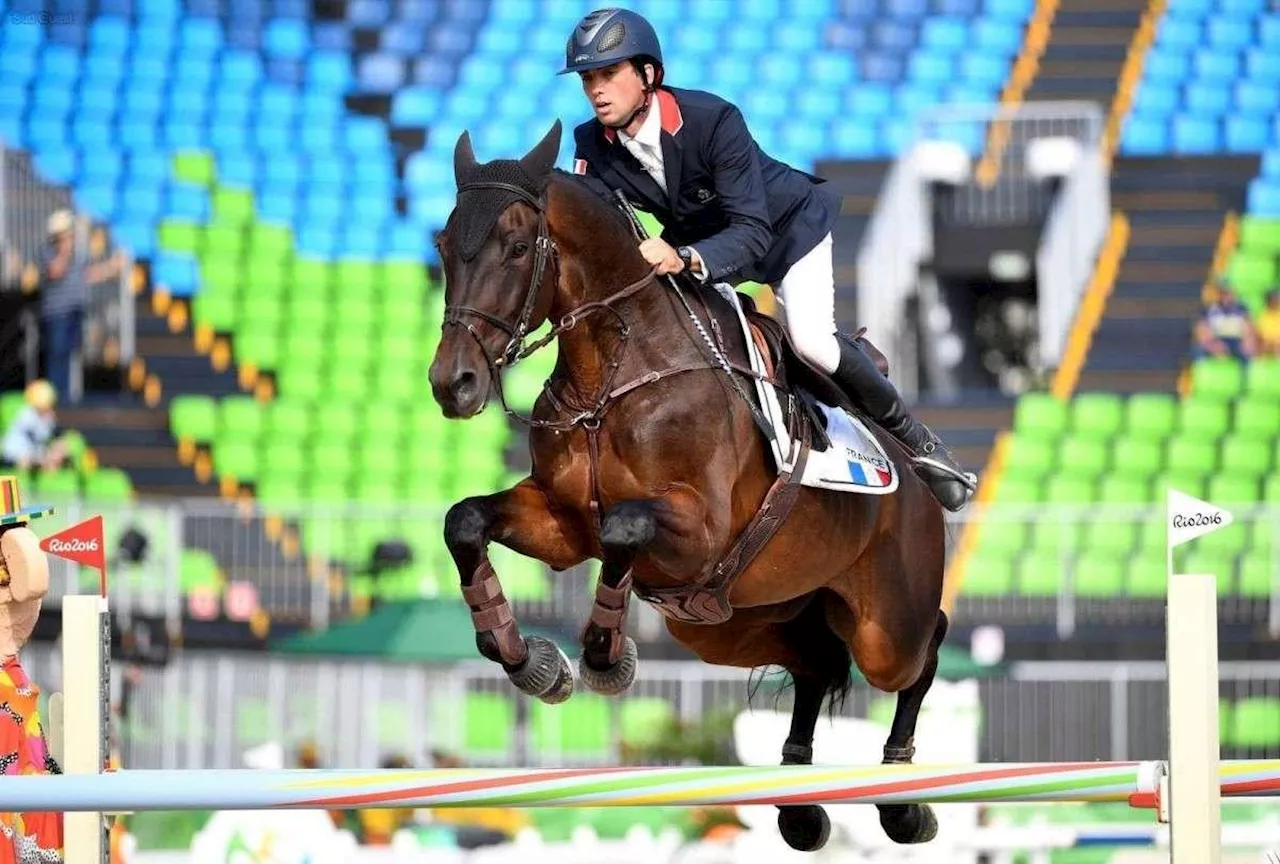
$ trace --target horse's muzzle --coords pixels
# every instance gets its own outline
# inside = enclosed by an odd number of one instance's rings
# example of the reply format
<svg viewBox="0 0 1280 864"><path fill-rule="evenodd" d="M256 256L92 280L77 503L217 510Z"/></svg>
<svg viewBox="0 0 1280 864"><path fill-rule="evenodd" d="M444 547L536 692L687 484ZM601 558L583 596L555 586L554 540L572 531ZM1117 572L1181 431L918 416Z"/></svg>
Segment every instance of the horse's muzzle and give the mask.
<svg viewBox="0 0 1280 864"><path fill-rule="evenodd" d="M483 409L485 401L485 390L479 377L474 371L462 369L442 380L437 375L431 378L433 396L441 407L445 416L452 419L469 417L478 413Z"/></svg>

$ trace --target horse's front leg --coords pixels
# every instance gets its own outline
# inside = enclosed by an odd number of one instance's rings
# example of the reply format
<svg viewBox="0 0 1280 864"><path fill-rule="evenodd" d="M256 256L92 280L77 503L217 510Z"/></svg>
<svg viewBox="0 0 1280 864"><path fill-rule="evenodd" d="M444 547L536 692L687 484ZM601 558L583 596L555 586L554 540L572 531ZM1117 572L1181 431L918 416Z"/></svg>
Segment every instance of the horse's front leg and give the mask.
<svg viewBox="0 0 1280 864"><path fill-rule="evenodd" d="M518 553L541 561L560 571L582 562L588 556L571 529L550 504L544 492L529 478L507 491L464 499L450 508L445 520L445 541L460 574L462 594L471 609L478 651L487 658L502 665L515 687L550 704L565 701L573 692L573 676L567 658L555 644L539 637L523 637L487 554L488 542L497 542Z"/></svg>

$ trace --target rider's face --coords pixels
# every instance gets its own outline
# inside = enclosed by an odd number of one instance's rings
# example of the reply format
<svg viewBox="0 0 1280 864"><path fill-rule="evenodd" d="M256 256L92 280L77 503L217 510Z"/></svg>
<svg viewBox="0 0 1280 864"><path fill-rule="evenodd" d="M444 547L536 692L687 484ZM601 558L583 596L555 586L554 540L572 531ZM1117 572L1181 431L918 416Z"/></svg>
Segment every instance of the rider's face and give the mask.
<svg viewBox="0 0 1280 864"><path fill-rule="evenodd" d="M605 125L614 126L636 111L643 103L645 96L644 84L630 61L621 61L610 66L579 73L584 93L594 109L597 119Z"/></svg>

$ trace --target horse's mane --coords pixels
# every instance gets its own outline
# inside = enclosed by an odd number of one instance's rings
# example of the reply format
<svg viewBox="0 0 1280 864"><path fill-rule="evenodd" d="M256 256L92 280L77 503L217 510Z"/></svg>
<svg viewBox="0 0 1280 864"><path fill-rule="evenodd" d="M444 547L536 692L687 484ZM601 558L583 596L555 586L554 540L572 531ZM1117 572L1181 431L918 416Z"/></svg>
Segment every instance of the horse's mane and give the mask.
<svg viewBox="0 0 1280 864"><path fill-rule="evenodd" d="M617 227L631 235L632 228L608 186L598 178L567 172L560 169L552 169L552 179L586 193L584 197L595 200L600 206L593 210L592 216L600 215L597 211L603 211L614 221Z"/></svg>

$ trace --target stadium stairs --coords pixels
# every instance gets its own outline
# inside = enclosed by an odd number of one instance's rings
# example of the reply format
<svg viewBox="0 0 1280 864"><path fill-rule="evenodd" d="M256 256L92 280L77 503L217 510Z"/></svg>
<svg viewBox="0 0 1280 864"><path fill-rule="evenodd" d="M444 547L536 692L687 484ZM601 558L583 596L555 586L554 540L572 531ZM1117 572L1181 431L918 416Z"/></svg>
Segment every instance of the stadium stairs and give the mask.
<svg viewBox="0 0 1280 864"><path fill-rule="evenodd" d="M1242 210L1250 180L1258 174L1260 160L1253 154L1191 158L1167 157L1124 157L1116 160L1112 182L1112 206L1126 214L1131 226L1129 245L1089 351L1078 387L1080 391L1106 391L1126 394L1143 391L1173 392L1186 360L1192 321L1198 313L1202 288L1214 265L1225 212Z"/></svg>
<svg viewBox="0 0 1280 864"><path fill-rule="evenodd" d="M1148 4L1143 0L1061 0L1056 11L1048 43L1040 60L1037 73L1027 93L1027 101L1064 100L1081 100L1099 102L1105 110L1111 103L1135 33Z"/></svg>

